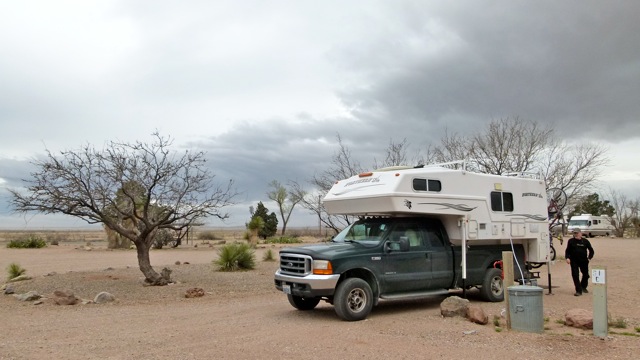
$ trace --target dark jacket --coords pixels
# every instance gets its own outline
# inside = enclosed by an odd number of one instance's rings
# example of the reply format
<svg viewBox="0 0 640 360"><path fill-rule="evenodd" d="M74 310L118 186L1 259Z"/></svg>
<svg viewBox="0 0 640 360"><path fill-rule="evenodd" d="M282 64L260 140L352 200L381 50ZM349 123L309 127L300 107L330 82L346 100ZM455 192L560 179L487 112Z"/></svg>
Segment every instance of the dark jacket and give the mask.
<svg viewBox="0 0 640 360"><path fill-rule="evenodd" d="M570 259L573 263L574 259L577 262L585 262L588 260L592 259L594 255L594 251L589 241L584 237L580 240L573 237L568 241L565 253L565 258Z"/></svg>

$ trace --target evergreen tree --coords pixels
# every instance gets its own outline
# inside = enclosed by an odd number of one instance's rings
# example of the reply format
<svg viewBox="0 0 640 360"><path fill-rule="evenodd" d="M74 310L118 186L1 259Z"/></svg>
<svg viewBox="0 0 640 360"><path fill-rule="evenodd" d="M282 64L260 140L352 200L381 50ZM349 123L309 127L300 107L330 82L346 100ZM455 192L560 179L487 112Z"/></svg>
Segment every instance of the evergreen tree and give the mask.
<svg viewBox="0 0 640 360"><path fill-rule="evenodd" d="M609 200L600 200L598 193L592 193L594 194L588 195L579 202L572 213L569 215L591 214L597 216L613 216L615 212L615 208L611 205Z"/></svg>
<svg viewBox="0 0 640 360"><path fill-rule="evenodd" d="M257 216L261 217L264 221L264 226L259 231L257 235L263 239L275 235L277 231L278 221L277 216L274 211L269 214L268 209L264 206L262 202L259 202L255 210L252 215L252 219Z"/></svg>

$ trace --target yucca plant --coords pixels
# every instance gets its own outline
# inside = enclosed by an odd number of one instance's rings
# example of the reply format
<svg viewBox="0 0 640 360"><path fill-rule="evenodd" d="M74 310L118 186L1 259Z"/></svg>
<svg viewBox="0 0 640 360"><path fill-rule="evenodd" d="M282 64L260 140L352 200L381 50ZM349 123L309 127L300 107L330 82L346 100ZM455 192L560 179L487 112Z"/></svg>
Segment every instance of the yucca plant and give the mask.
<svg viewBox="0 0 640 360"><path fill-rule="evenodd" d="M14 279L15 278L26 273L26 269L22 268L19 264L15 263L11 263L7 268L8 276L8 280Z"/></svg>
<svg viewBox="0 0 640 360"><path fill-rule="evenodd" d="M254 252L249 245L243 243L241 244L230 244L225 246L218 250L219 258L213 262L218 266L220 271L226 271L249 270L254 269L255 265L255 257Z"/></svg>
<svg viewBox="0 0 640 360"><path fill-rule="evenodd" d="M273 253L272 249L269 249L264 253L263 257L263 261L267 261L272 262L270 261L275 261L274 253Z"/></svg>

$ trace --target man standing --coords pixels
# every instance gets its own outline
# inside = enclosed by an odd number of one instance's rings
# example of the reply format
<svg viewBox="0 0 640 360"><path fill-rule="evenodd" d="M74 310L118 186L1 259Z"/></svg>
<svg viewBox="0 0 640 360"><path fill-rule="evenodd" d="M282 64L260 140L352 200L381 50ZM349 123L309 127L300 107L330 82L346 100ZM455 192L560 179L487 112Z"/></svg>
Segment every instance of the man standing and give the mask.
<svg viewBox="0 0 640 360"><path fill-rule="evenodd" d="M589 272L588 266L589 262L594 256L594 251L588 239L582 238L582 234L580 228L576 228L572 230L573 236L568 242L565 253L566 262L571 265L571 273L575 288L574 296L580 296L584 293L588 293L587 286L588 286ZM579 278L580 273L582 273L582 279Z"/></svg>

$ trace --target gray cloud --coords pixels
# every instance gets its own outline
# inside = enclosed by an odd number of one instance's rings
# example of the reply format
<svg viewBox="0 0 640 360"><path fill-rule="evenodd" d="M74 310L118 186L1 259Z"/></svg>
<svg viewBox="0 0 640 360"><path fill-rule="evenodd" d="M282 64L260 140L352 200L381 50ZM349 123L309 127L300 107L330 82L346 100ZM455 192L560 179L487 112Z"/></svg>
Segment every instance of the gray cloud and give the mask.
<svg viewBox="0 0 640 360"><path fill-rule="evenodd" d="M268 2L195 2L187 7L160 0L152 7L139 3L114 1L100 5L68 6L43 2L43 12L36 14L17 2L0 14L0 127L0 187L17 186L30 172L27 158L60 149L74 149L87 142L99 147L108 140L146 140L155 129L174 137L176 147L206 151L212 171L220 183L233 178L242 194L234 224L244 224L248 205L265 199L266 186L271 180L304 182L329 166L338 133L365 168L371 167L374 157L381 159L389 140L407 138L413 151L437 143L445 132L472 133L494 119L516 116L554 127L558 133L590 141L631 144L640 137L640 103L635 99L640 91L639 3L628 1L461 2L385 1ZM636 179L623 183L629 190Z"/></svg>

